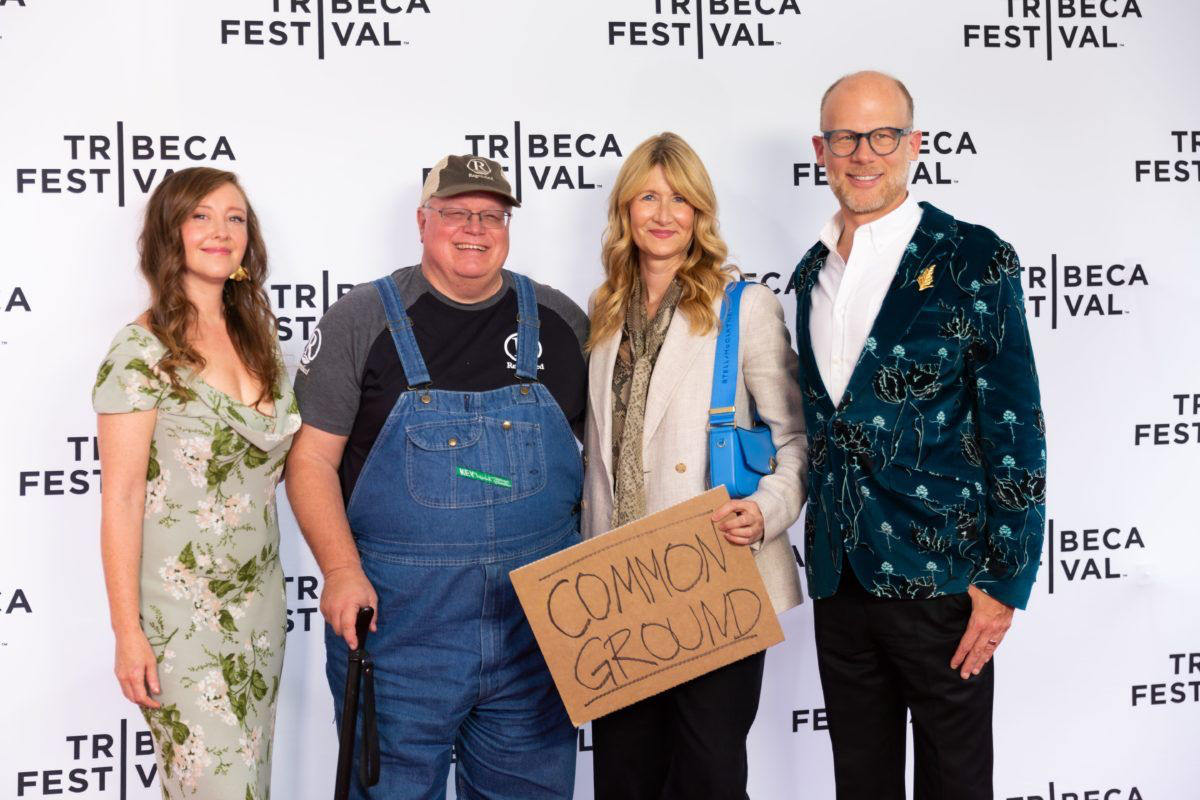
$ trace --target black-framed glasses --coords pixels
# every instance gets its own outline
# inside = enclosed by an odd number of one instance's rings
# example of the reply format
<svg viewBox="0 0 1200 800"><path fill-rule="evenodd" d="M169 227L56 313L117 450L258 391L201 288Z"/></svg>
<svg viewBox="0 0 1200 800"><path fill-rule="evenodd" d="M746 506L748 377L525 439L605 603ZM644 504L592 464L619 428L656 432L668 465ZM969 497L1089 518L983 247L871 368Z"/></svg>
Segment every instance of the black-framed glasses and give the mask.
<svg viewBox="0 0 1200 800"><path fill-rule="evenodd" d="M493 210L473 212L466 209L450 207L439 209L425 204L424 208L436 212L440 217L443 223L449 227L458 228L467 227L472 217L478 216L482 227L489 229L502 229L507 228L512 215L509 211Z"/></svg>
<svg viewBox="0 0 1200 800"><path fill-rule="evenodd" d="M833 156L848 157L857 151L861 139L865 138L873 152L880 156L888 156L896 151L902 138L912 133L912 128L880 127L867 132L859 132L842 129L823 131L822 136Z"/></svg>

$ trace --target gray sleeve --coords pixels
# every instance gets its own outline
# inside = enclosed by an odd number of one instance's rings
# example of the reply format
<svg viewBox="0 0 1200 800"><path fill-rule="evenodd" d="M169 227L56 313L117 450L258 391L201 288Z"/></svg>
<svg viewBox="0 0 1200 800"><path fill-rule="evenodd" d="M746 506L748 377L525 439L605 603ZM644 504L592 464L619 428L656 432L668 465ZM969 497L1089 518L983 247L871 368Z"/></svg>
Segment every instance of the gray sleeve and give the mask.
<svg viewBox="0 0 1200 800"><path fill-rule="evenodd" d="M581 352L586 360L586 352L585 347L589 333L589 320L586 313L573 300L563 293L546 285L534 282L536 299L538 304L558 314L571 328L577 337Z"/></svg>
<svg viewBox="0 0 1200 800"><path fill-rule="evenodd" d="M357 415L361 393L361 381L370 349L380 332L386 328L386 316L375 287L368 283L359 285L333 304L323 316L306 345L295 379L295 390L303 422L332 434L348 436Z"/></svg>

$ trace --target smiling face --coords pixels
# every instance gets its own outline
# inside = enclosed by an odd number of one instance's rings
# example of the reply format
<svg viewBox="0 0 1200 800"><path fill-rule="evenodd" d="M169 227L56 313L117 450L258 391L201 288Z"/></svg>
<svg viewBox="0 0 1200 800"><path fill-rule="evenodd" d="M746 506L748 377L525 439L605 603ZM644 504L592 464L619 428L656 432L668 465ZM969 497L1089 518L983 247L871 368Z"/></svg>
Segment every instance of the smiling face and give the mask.
<svg viewBox="0 0 1200 800"><path fill-rule="evenodd" d="M882 217L903 203L907 193L909 162L916 159L922 135L917 131L902 138L898 148L890 155L878 156L863 137L850 156L838 157L830 153L823 138L819 135L812 138L818 164L825 168L828 182L839 202L843 215L853 219L860 225ZM847 130L863 133L882 127L906 128L912 125L906 100L894 81L882 75L867 73L846 78L829 94L821 114L822 131Z"/></svg>
<svg viewBox="0 0 1200 800"><path fill-rule="evenodd" d="M668 183L662 166L655 165L648 174L629 205L629 219L632 238L639 252L639 261L644 268L651 266L657 271L675 271L682 265L692 240L695 217L695 208Z"/></svg>
<svg viewBox="0 0 1200 800"><path fill-rule="evenodd" d="M188 278L209 283L223 283L241 264L248 242L247 203L239 188L227 182L206 195L188 215L180 229Z"/></svg>
<svg viewBox="0 0 1200 800"><path fill-rule="evenodd" d="M417 219L423 245L422 268L428 280L441 292L454 299L469 302L484 299L499 287L501 270L506 260L509 248L509 232L507 228L484 228L479 216L472 216L466 226L455 228L445 223L435 209L457 208L473 212L510 210L510 206L498 195L484 192L474 192L443 198L432 197L428 201L429 208L418 208Z"/></svg>

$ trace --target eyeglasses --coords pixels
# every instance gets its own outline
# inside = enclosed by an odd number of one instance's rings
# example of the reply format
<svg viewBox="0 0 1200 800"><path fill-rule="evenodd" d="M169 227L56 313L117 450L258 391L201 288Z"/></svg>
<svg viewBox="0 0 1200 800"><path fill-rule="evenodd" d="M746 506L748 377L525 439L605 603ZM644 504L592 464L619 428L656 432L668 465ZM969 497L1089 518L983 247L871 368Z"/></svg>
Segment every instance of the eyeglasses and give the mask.
<svg viewBox="0 0 1200 800"><path fill-rule="evenodd" d="M472 218L478 216L482 227L495 230L507 228L512 215L508 211L490 210L475 212L459 208L446 208L438 209L426 204L423 208L436 212L446 226L456 228L466 227Z"/></svg>
<svg viewBox="0 0 1200 800"><path fill-rule="evenodd" d="M912 132L912 128L880 127L864 133L842 129L822 132L822 136L828 145L830 152L836 157L847 157L856 152L862 137L866 139L871 149L876 155L883 156L890 155L896 151L902 138Z"/></svg>

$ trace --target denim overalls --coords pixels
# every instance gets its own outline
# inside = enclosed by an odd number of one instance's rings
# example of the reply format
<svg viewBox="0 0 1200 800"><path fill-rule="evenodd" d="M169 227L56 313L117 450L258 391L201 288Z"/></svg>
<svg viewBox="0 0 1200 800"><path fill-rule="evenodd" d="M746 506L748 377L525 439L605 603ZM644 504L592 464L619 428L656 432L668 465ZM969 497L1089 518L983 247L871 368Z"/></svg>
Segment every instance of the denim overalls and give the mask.
<svg viewBox="0 0 1200 800"><path fill-rule="evenodd" d="M578 542L582 466L575 438L553 395L537 380L538 322L534 286L525 276L513 274L518 301L517 385L481 392L434 390L395 282L388 276L375 281L409 386L399 397L370 452L346 511L366 574L379 596L378 631L367 640L376 668L375 689L382 764L380 783L366 793L354 778L352 798L444 798L452 744L456 746L458 798L568 798L573 794L576 753L575 731L567 717L508 576L509 571ZM327 672L340 725L347 655L346 643L326 626Z"/></svg>

